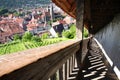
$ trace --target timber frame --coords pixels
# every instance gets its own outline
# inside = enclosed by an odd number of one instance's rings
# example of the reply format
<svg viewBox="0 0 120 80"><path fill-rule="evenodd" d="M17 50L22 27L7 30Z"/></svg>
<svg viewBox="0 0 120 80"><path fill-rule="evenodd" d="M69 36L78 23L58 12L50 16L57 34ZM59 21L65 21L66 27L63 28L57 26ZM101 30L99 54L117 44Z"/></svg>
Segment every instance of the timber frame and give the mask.
<svg viewBox="0 0 120 80"><path fill-rule="evenodd" d="M76 19L81 16L80 15L82 12L83 14L83 9L84 11L84 15L83 19L84 25L89 31L92 34L94 34L104 27L108 23L115 17L113 16L119 13L120 13L120 5L119 7L120 0L52 0L55 4L62 8L63 10ZM77 9L80 9L78 13L78 10ZM79 21L77 21L78 23L79 25ZM80 7L81 5L81 8ZM70 10L71 9L73 10ZM82 17L81 18L82 20Z"/></svg>

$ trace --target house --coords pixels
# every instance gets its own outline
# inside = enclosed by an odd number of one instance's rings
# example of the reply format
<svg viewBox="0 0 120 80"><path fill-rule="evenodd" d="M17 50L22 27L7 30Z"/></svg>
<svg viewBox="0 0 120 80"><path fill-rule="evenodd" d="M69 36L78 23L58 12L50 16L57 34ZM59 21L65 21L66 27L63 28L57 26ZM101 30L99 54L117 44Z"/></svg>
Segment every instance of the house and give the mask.
<svg viewBox="0 0 120 80"><path fill-rule="evenodd" d="M75 25L75 20L71 17L70 16L66 16L63 20L61 19L57 21L52 23L53 28L57 34L58 33L61 37L62 35L63 30L68 30L70 28L70 24L74 23Z"/></svg>
<svg viewBox="0 0 120 80"><path fill-rule="evenodd" d="M13 40L13 35L18 34L22 35L24 32L23 28L18 24L20 23L9 21L10 20L6 20L2 19L4 20L0 21L0 43L4 43L10 41L12 38Z"/></svg>
<svg viewBox="0 0 120 80"><path fill-rule="evenodd" d="M64 29L64 25L66 22L62 20L59 20L59 21L52 23L52 29L53 27L52 32L53 30L54 28L54 34L53 36L58 33L60 37L62 37L62 33ZM50 30L51 34L53 34L51 31Z"/></svg>

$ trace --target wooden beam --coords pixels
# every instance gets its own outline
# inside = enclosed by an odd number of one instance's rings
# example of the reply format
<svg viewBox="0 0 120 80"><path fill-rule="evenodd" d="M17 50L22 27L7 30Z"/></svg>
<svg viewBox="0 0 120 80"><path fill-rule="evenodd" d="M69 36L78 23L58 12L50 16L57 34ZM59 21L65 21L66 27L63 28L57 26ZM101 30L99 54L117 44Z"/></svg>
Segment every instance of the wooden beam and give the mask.
<svg viewBox="0 0 120 80"><path fill-rule="evenodd" d="M77 4L76 8L77 6L76 13L76 19L77 23L76 24L77 28L76 31L77 31L76 35L78 39L82 39L82 32L84 24L83 25L84 13L84 0L76 0L76 6Z"/></svg>
<svg viewBox="0 0 120 80"><path fill-rule="evenodd" d="M71 12L75 12L74 11L76 8L76 1L75 1L71 4L71 8L67 11Z"/></svg>

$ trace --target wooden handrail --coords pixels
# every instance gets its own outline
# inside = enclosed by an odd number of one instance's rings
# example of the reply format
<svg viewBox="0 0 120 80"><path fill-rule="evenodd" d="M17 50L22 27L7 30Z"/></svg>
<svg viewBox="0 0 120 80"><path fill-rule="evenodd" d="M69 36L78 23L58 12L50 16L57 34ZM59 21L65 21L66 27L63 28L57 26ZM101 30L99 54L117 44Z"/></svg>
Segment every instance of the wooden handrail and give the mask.
<svg viewBox="0 0 120 80"><path fill-rule="evenodd" d="M69 67L70 71L68 72L71 72L75 65L76 60L75 57L77 52L80 48L80 40L69 40L71 41L66 41L59 43L47 46L46 46L39 48L32 49L16 53L2 56L0 58L0 80L32 80L48 80L48 78L52 77L57 71L58 69L60 73L61 71L62 73L63 65L64 67L65 68L64 71ZM68 66L64 65L67 64L69 61L69 66ZM64 74L66 74L65 72ZM66 68L65 67L68 67ZM65 75L64 76L65 78Z"/></svg>

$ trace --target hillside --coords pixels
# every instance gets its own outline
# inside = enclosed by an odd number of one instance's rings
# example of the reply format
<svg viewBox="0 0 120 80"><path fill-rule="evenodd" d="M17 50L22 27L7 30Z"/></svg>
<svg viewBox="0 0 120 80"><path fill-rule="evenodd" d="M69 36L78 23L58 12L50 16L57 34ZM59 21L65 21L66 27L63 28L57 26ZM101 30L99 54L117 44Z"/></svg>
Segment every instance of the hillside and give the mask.
<svg viewBox="0 0 120 80"><path fill-rule="evenodd" d="M49 4L51 0L0 0L0 7L9 8L15 8L28 7L39 6L41 4Z"/></svg>

